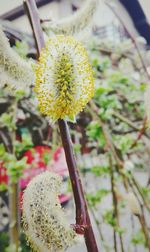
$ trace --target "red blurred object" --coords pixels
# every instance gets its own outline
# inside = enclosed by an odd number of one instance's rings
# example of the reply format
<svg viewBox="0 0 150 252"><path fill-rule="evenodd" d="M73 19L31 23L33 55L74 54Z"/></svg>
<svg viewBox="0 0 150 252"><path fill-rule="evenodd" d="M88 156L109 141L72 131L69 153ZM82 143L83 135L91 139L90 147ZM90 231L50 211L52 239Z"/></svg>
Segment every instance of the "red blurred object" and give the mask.
<svg viewBox="0 0 150 252"><path fill-rule="evenodd" d="M8 178L6 168L4 167L4 163L2 162L0 162L0 184L7 184L8 182Z"/></svg>
<svg viewBox="0 0 150 252"><path fill-rule="evenodd" d="M56 151L54 152L53 157L53 161L51 165L51 169L55 172L62 176L66 176L64 175L68 176L68 170L65 157L64 149L62 147L58 147Z"/></svg>
<svg viewBox="0 0 150 252"><path fill-rule="evenodd" d="M47 165L45 161L44 160L44 155L50 153L50 148L45 146L35 146L35 147L29 150L28 150L24 153L24 157L28 158L27 159L27 163L29 167L27 168L23 171L23 175L21 179L20 180L20 185L21 189L24 189L33 177L37 175L46 170L47 170Z"/></svg>
<svg viewBox="0 0 150 252"><path fill-rule="evenodd" d="M49 147L45 146L36 146L29 150L28 150L24 153L24 157L28 158L27 159L27 168L23 171L23 175L20 179L20 182L19 180L21 190L22 191L24 190L32 178L44 171L47 170L53 171L61 176L64 181L68 176L68 171L65 159L64 151L63 148L59 147L54 153L51 162L47 164L46 160L48 160L48 158L47 158L50 154L51 150ZM3 162L1 162L0 165L0 184L5 183L3 184L8 184L8 180L7 171L5 167ZM62 192L62 193L59 197L62 204L66 202L70 199L70 195L65 192ZM20 194L20 203L22 200L22 192Z"/></svg>

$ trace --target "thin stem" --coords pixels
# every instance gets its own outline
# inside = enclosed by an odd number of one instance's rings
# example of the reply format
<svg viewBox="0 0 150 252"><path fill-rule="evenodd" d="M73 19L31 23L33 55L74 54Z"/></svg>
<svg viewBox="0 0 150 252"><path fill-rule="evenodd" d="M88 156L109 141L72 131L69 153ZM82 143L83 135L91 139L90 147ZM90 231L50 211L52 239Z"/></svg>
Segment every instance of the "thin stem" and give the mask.
<svg viewBox="0 0 150 252"><path fill-rule="evenodd" d="M18 252L19 246L19 239L18 224L17 219L18 221L18 184L16 183L9 183L9 203L10 217L9 215L10 221L9 227L10 241L10 245L15 245L15 251Z"/></svg>
<svg viewBox="0 0 150 252"><path fill-rule="evenodd" d="M144 220L144 215L140 216L138 216L139 218L139 222L140 220L141 225L145 238L147 247L149 252L150 252L150 240L147 228L146 227L145 218Z"/></svg>
<svg viewBox="0 0 150 252"><path fill-rule="evenodd" d="M130 217L131 219L131 221L132 233L136 232L135 231L135 226L134 217L132 213ZM136 243L134 247L134 252L138 252L138 249Z"/></svg>
<svg viewBox="0 0 150 252"><path fill-rule="evenodd" d="M123 164L122 160L118 157L115 147L112 140L111 136L107 127L104 123L100 118L98 115L99 111L99 108L95 105L93 101L90 101L90 105L91 107L92 108L88 107L89 111L94 118L95 116L95 119L99 121L101 128L102 126L103 133L107 142L108 148L110 148L113 154L115 160L118 165L118 166L123 168Z"/></svg>
<svg viewBox="0 0 150 252"><path fill-rule="evenodd" d="M146 134L145 130L146 126L147 118L145 117L142 123L142 127L140 128L136 126L135 125L134 123L125 117L119 114L119 113L115 111L114 110L113 115L119 119L120 120L126 123L127 124L136 131L138 131L139 132L137 138L133 144L132 144L131 148L133 148L141 138L144 134L149 140L149 136Z"/></svg>
<svg viewBox="0 0 150 252"><path fill-rule="evenodd" d="M120 120L126 123L127 124L136 131L140 131L140 128L135 126L135 124L128 119L122 115L115 111L113 111L113 115L116 117Z"/></svg>
<svg viewBox="0 0 150 252"><path fill-rule="evenodd" d="M115 191L115 183L114 174L112 161L111 157L109 158L110 162L110 169L111 183L111 187L113 202L114 212L116 220L116 222L117 226L121 225L119 223L118 206L118 202ZM115 229L114 230L114 243L115 251L117 251L117 237ZM124 250L122 236L120 233L119 235L121 250L123 252L124 252Z"/></svg>
<svg viewBox="0 0 150 252"><path fill-rule="evenodd" d="M81 184L81 180L80 180L78 171L76 168L76 164L72 146L71 140L67 124L65 121L61 120L58 121L58 122L63 145L65 151L66 159L70 175L72 185L74 196L76 208L76 223L79 225L86 225L86 209L85 204L83 198L83 192ZM78 187L78 191L77 189Z"/></svg>
<svg viewBox="0 0 150 252"><path fill-rule="evenodd" d="M85 242L87 247L87 251L90 252L98 252L98 250L93 230L91 224L87 208L87 205L84 196L83 190L76 163L73 151L71 139L69 131L67 124L64 120L58 120L59 127L63 145L64 149L70 177L74 196L76 208L76 226L75 224L76 231L83 233L85 238ZM41 50L44 45L44 39L37 10L36 4L34 0L28 0L24 1L25 6L32 28L34 36L36 43L37 50L39 56Z"/></svg>
<svg viewBox="0 0 150 252"><path fill-rule="evenodd" d="M144 196L137 181L135 179L133 175L134 174L131 174L131 178L134 185L142 199L145 206L150 213L150 208L147 203L147 201L146 201Z"/></svg>
<svg viewBox="0 0 150 252"><path fill-rule="evenodd" d="M93 252L98 251L94 235L90 221L89 215L87 209L87 205L85 200L82 186L81 182L77 168L75 159L73 151L72 144L67 124L64 120L60 120L58 121L62 140L63 146L65 151L66 159L68 167L73 190L76 208L76 221L77 227L78 229L78 225L82 227L83 225L84 231L85 241L89 252Z"/></svg>
<svg viewBox="0 0 150 252"><path fill-rule="evenodd" d="M137 137L130 148L131 149L135 147L140 139L141 139L143 134L144 134L146 128L147 118L146 116L143 121L143 123L141 128L139 132Z"/></svg>
<svg viewBox="0 0 150 252"><path fill-rule="evenodd" d="M132 189L133 192L136 198L137 199L141 209L141 214L136 216L138 217L138 218L141 225L142 229L145 239L149 252L150 252L150 241L149 237L148 230L146 223L143 209L143 205L141 203L136 191L135 190L135 189L131 182L130 181L129 179L129 184Z"/></svg>
<svg viewBox="0 0 150 252"><path fill-rule="evenodd" d="M115 218L117 218L116 213L117 212L116 205L116 199L114 187L114 179L113 174L112 167L110 168L111 174L110 179L111 177L111 189L112 193L113 205ZM114 246L115 252L119 251L117 249L117 235L114 227L113 232L114 242Z"/></svg>
<svg viewBox="0 0 150 252"><path fill-rule="evenodd" d="M33 0L24 0L24 7L26 11L27 15L29 19L30 24L32 28L33 33L36 45L38 57L39 58L41 50L44 46L45 44L42 29L40 22L40 19L38 14L38 10L36 4L37 3Z"/></svg>
<svg viewBox="0 0 150 252"><path fill-rule="evenodd" d="M10 219L9 228L10 242L10 246L13 245L15 245L15 251L18 252L19 246L19 217L18 198L18 189L19 185L16 181L16 183L12 182L10 176L9 179L9 206L10 214L9 221ZM12 148L11 149L11 153L15 155L13 144L16 138L16 131L14 128L11 133L11 144ZM15 100L12 110L13 108L13 117L14 125L16 122L17 104L17 103Z"/></svg>

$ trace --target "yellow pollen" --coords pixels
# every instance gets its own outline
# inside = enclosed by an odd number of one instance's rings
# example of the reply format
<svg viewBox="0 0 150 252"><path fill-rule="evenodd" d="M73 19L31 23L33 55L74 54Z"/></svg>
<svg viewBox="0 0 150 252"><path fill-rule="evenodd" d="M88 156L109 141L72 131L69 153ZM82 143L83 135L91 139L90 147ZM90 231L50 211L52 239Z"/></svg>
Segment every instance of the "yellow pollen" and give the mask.
<svg viewBox="0 0 150 252"><path fill-rule="evenodd" d="M59 119L65 119L72 118L78 113L83 110L86 105L92 97L94 93L94 83L93 72L91 67L89 63L87 52L80 42L78 42L72 37L61 35L52 38L47 42L46 46L42 51L36 69L36 81L35 90L39 103L40 112L49 117L51 121L55 121Z"/></svg>

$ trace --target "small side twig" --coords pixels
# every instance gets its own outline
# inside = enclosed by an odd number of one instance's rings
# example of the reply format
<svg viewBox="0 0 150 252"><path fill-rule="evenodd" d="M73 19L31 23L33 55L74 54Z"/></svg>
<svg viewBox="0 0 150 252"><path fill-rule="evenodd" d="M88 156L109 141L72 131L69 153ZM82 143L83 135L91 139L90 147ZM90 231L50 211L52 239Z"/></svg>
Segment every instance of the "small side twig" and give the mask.
<svg viewBox="0 0 150 252"><path fill-rule="evenodd" d="M111 186L111 188L113 201L114 215L115 213L116 222L117 226L119 226L119 222L118 207L118 202L115 191L115 187L114 174L112 161L111 157L109 157L110 169ZM114 243L115 251L119 251L117 249L117 237L115 229L114 230ZM121 250L123 252L124 252L124 248L123 243L122 236L120 233L119 235Z"/></svg>
<svg viewBox="0 0 150 252"><path fill-rule="evenodd" d="M130 148L132 149L133 148L137 145L138 142L141 138L145 131L147 121L147 117L145 117L143 121L143 123L140 131L139 132L137 137L133 143Z"/></svg>

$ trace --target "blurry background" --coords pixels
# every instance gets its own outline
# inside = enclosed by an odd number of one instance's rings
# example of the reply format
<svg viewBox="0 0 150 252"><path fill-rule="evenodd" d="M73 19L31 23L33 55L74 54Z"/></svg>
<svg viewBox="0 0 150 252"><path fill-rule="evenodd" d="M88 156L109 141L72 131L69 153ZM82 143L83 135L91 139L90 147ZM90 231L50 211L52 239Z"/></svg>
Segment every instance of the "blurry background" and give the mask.
<svg viewBox="0 0 150 252"><path fill-rule="evenodd" d="M72 137L75 144L75 149L79 167L81 171L85 191L89 204L90 212L100 251L114 252L114 233L117 232L118 252L148 252L140 222L144 216L146 220L146 237L150 229L150 224L147 205L150 198L150 174L149 170L150 164L150 135L145 126L144 92L150 79L149 73L150 59L149 55L150 41L150 0L99 0L99 5L93 19L91 36L88 47L90 58L95 74L96 83L95 96L93 100L97 107L98 111L96 119L91 107L77 117L77 125L70 125ZM70 183L68 186L68 174L57 126L50 128L45 118L34 109L35 105L30 96L24 103L24 98L18 102L17 141L29 139L27 143L30 150L26 149L24 154L29 160L30 170L28 178L26 173L26 179L30 179L38 173L52 166L63 176L64 186L61 196L61 203L65 205L71 223L74 223L74 208L73 201L70 195ZM22 0L0 0L0 21L11 45L24 58L36 58L36 52L30 26L22 4ZM135 190L138 195L142 212L141 217L132 206L133 198L128 195L129 206L126 210L126 204L120 200L120 192L125 193L124 185L115 164L113 168L117 192L120 223L118 225L114 222L115 214L110 208L113 203L112 191L110 179L110 165L108 161L108 142L102 127L103 123L110 132L117 156L123 163L125 170L125 175L130 182L129 191ZM41 19L59 20L70 16L83 6L85 0L36 0ZM8 231L9 217L8 194L3 191L0 200L0 219L1 243L8 245L8 241L3 235ZM2 91L0 95L0 111L1 115L9 113L8 109L13 103L8 94ZM68 252L82 252L86 251L82 237L77 247L70 248ZM0 162L0 182L7 178L5 167ZM9 125L0 127L1 131L0 142L3 142L3 134L9 135ZM21 189L26 186L28 181L24 181L21 176ZM133 182L131 173L138 182L136 187ZM24 251L30 251L23 240ZM121 247L121 239L123 239L124 251ZM25 38L28 42L27 46L23 44ZM55 153L49 155L51 147ZM4 252L5 248L0 247L0 252ZM35 160L31 158L31 153L35 155ZM48 153L45 145L49 145ZM142 134L140 135L143 126Z"/></svg>
<svg viewBox="0 0 150 252"><path fill-rule="evenodd" d="M74 11L81 7L84 1L87 1L85 0L36 0L37 4L39 7L39 11L41 18L45 19L49 18L54 19L60 19L67 16L71 15ZM30 31L30 27L25 20L26 20L22 6L22 0L6 0L0 2L0 18L12 21L12 23L16 28L22 30L20 31L28 32ZM126 3L131 5L130 10L132 8L137 16L138 16L140 11L136 7L136 5L138 1L120 0L115 0L107 1L99 0L101 4L100 5L94 20L94 24L101 27L106 26L113 25L111 24L116 23L116 19L114 15L105 3L106 2L108 2L116 7L118 13L121 7L122 8L119 3ZM139 0L139 2L144 11L145 15L148 20L150 20L150 11L149 0ZM125 15L125 11L122 10L122 14ZM143 22L143 19L140 21ZM125 18L126 16L122 17ZM128 20L125 21L128 22Z"/></svg>

